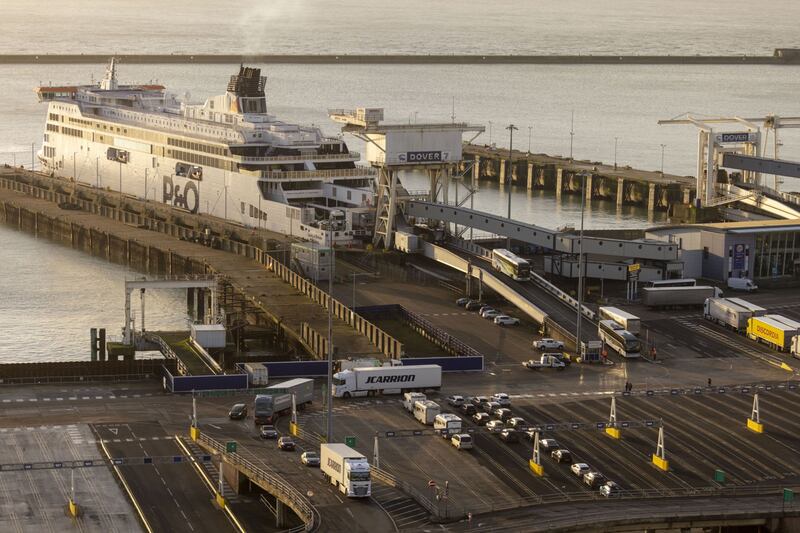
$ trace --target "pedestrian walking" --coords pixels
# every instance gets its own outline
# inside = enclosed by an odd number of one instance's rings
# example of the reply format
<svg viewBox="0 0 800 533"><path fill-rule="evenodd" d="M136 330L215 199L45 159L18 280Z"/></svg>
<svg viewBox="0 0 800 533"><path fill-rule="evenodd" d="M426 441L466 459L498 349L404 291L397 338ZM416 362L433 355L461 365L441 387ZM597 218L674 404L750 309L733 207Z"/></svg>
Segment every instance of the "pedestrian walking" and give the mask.
<svg viewBox="0 0 800 533"><path fill-rule="evenodd" d="M710 378L708 378L707 382L709 389L712 385L712 379Z"/></svg>

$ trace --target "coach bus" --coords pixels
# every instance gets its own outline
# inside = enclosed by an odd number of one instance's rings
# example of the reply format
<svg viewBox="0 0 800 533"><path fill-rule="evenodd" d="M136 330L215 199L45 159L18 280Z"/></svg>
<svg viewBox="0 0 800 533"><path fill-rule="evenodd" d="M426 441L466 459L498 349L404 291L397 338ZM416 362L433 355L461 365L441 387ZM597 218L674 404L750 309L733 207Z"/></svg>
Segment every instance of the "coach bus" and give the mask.
<svg viewBox="0 0 800 533"><path fill-rule="evenodd" d="M601 340L607 345L622 356L626 358L635 358L640 356L641 345L639 339L634 335L612 320L599 320L598 333Z"/></svg>
<svg viewBox="0 0 800 533"><path fill-rule="evenodd" d="M507 275L518 281L526 281L530 280L530 265L528 261L517 256L511 252L505 249L492 249L492 265L494 269Z"/></svg>

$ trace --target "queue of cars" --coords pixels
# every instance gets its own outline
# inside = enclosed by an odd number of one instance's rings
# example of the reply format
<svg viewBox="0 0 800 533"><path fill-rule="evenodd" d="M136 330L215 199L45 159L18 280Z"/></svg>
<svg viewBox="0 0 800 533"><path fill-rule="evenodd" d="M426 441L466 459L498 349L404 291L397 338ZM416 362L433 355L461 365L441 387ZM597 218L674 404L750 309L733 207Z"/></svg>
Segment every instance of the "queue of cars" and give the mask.
<svg viewBox="0 0 800 533"><path fill-rule="evenodd" d="M481 317L491 320L496 324L500 326L515 325L519 325L520 321L518 318L505 314L498 310L477 300L466 298L459 298L456 302L456 306L463 307L468 311L478 311Z"/></svg>

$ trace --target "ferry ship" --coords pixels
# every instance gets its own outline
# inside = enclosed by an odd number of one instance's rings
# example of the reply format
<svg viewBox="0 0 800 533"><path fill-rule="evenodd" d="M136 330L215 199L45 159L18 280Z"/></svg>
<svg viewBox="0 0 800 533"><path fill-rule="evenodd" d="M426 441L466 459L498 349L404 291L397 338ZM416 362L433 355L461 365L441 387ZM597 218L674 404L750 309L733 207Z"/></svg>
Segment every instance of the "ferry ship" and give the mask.
<svg viewBox="0 0 800 533"><path fill-rule="evenodd" d="M281 121L268 113L265 89L266 79L258 68L240 67L238 74L231 77L224 95L209 98L202 104L190 104L167 92L162 85L120 85L117 81L117 62L112 58L101 81L95 84L72 86L41 86L35 89L40 102L48 102L47 120L39 159L45 171L95 186L114 190L149 201L157 201L194 214L209 214L252 228L261 228L323 244L349 244L369 236L374 228L374 169L357 166L361 154L350 151L342 138L326 137L320 129Z"/></svg>

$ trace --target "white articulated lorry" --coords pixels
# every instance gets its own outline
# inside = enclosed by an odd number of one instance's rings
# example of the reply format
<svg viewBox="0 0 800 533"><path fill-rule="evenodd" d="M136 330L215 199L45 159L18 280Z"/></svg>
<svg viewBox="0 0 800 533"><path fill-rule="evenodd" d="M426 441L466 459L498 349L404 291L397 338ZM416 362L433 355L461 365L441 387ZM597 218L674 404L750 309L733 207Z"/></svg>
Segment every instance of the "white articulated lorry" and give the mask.
<svg viewBox="0 0 800 533"><path fill-rule="evenodd" d="M728 298L710 298L705 301L704 310L704 317L709 320L731 328L739 332L744 332L747 328L749 318L757 316L752 308L758 306L752 306L746 302L740 299Z"/></svg>
<svg viewBox="0 0 800 533"><path fill-rule="evenodd" d="M333 443L329 444L321 443L320 467L324 477L341 492L348 497L371 497L371 485L370 466L368 460L364 455L341 443Z"/></svg>
<svg viewBox="0 0 800 533"><path fill-rule="evenodd" d="M401 366L356 368L339 372L333 375L333 396L341 398L348 398L352 396L365 396L369 394L399 394L406 391L420 391L428 389L439 389L441 385L441 365L402 365Z"/></svg>

